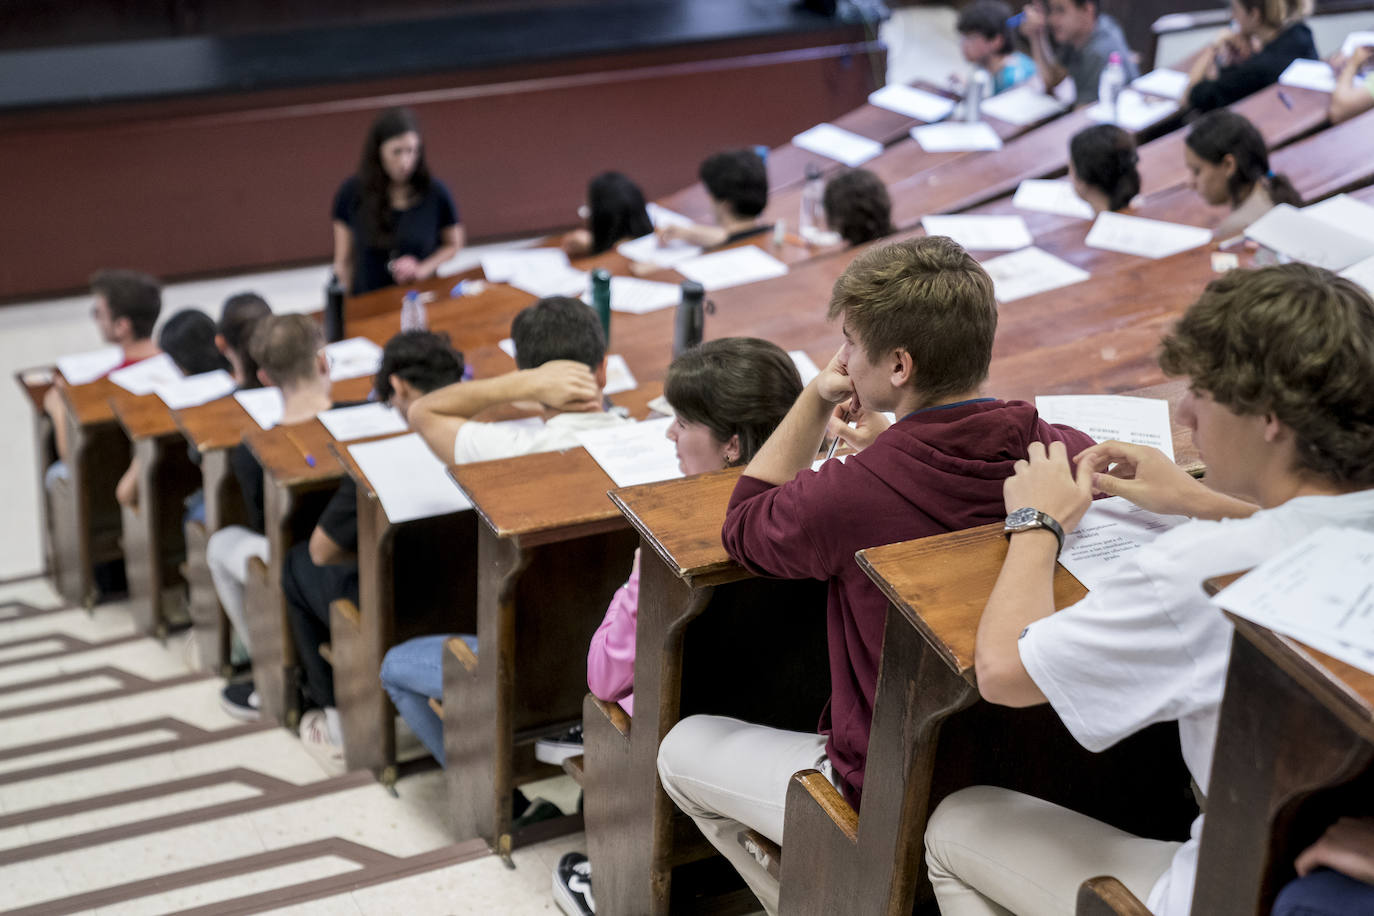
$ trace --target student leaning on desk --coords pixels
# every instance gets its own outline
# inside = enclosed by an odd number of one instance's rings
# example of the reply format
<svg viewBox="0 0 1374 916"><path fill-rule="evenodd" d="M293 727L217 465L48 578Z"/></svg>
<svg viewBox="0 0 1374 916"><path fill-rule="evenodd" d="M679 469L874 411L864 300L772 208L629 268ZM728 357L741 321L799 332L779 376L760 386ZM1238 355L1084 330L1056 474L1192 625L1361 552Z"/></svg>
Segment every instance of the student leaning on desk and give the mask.
<svg viewBox="0 0 1374 916"><path fill-rule="evenodd" d="M1112 17L1102 13L1096 0L1035 0L1024 8L1020 30L1029 42L1037 69L1047 91L1052 92L1067 77L1072 78L1076 93L1075 106L1082 106L1098 101L1100 77L1114 53L1121 62L1127 82L1138 76L1138 70L1120 27Z"/></svg>
<svg viewBox="0 0 1374 916"><path fill-rule="evenodd" d="M758 221L767 204L769 188L764 160L754 150L742 149L716 153L702 162L699 168L699 176L711 199L714 226L669 224L657 229L661 241L683 240L704 248L714 248L768 231L771 227Z"/></svg>
<svg viewBox="0 0 1374 916"><path fill-rule="evenodd" d="M1302 19L1310 10L1312 0L1230 0L1232 25L1222 30L1210 46L1199 55L1190 73L1186 98L1191 106L1200 111L1208 111L1226 106L1275 83L1286 68L1297 58L1316 59L1317 51L1311 30Z"/></svg>

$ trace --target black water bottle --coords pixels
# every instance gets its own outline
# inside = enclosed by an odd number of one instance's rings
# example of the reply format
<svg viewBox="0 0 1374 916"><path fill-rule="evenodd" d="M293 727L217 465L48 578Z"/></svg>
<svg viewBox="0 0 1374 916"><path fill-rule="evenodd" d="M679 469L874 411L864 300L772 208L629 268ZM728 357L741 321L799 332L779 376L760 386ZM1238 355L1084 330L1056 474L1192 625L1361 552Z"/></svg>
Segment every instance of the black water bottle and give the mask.
<svg viewBox="0 0 1374 916"><path fill-rule="evenodd" d="M336 342L344 339L344 290L336 275L331 274L329 283L326 288L326 301L324 313L324 331L326 342Z"/></svg>
<svg viewBox="0 0 1374 916"><path fill-rule="evenodd" d="M704 302L704 287L699 283L688 280L681 284L681 300L676 313L675 329L672 355L676 357L686 350L701 343L703 338L705 309Z"/></svg>

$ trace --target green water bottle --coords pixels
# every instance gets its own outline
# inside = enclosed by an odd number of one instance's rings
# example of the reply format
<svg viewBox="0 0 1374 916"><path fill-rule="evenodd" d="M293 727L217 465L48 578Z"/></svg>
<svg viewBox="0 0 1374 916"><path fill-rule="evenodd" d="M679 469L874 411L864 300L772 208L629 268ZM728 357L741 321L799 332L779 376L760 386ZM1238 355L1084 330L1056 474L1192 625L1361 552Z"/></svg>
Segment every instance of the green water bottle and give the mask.
<svg viewBox="0 0 1374 916"><path fill-rule="evenodd" d="M591 303L597 312L608 344L610 339L611 307L611 274L604 268L597 268L591 272Z"/></svg>

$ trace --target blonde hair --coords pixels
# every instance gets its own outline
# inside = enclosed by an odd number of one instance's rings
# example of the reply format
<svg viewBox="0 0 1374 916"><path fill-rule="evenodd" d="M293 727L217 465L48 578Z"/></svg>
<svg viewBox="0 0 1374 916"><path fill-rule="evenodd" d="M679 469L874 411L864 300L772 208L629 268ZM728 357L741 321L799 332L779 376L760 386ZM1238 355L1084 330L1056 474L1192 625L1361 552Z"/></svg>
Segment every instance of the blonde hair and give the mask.
<svg viewBox="0 0 1374 916"><path fill-rule="evenodd" d="M1309 15L1312 9L1312 0L1239 0L1241 6L1250 11L1259 11L1264 25L1273 28L1282 28Z"/></svg>
<svg viewBox="0 0 1374 916"><path fill-rule="evenodd" d="M293 387L311 379L316 373L315 360L325 341L319 326L311 317L299 314L265 316L257 323L249 343L249 354L274 385L284 388Z"/></svg>

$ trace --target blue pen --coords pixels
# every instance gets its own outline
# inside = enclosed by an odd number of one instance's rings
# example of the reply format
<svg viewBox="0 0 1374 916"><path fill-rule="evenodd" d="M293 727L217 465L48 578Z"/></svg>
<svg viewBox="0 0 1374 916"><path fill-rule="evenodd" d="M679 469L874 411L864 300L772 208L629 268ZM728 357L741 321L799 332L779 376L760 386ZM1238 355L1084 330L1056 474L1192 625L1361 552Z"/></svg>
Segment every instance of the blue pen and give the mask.
<svg viewBox="0 0 1374 916"><path fill-rule="evenodd" d="M1283 90L1278 90L1277 97L1287 110L1292 110L1293 106L1292 102L1288 95Z"/></svg>
<svg viewBox="0 0 1374 916"><path fill-rule="evenodd" d="M1006 24L1009 29L1013 30L1017 29L1021 25L1025 18L1025 12L1023 11L1014 15L1006 20Z"/></svg>
<svg viewBox="0 0 1374 916"><path fill-rule="evenodd" d="M286 437L301 454L308 467L313 468L317 465L315 458L294 435L288 428L285 432Z"/></svg>

